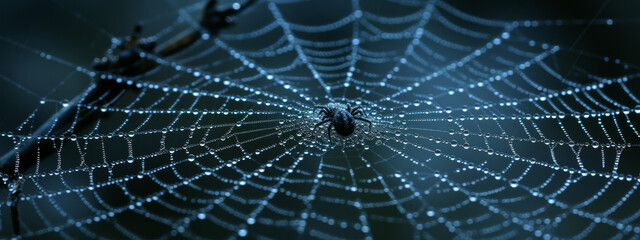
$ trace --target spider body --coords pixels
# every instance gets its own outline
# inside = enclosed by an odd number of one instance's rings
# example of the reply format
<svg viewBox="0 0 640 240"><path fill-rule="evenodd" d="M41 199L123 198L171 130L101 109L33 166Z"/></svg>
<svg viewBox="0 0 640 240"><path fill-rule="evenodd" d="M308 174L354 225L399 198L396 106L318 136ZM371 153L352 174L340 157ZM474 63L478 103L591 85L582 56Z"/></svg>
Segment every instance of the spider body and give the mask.
<svg viewBox="0 0 640 240"><path fill-rule="evenodd" d="M320 114L323 114L322 121L314 126L314 131L316 127L317 127L326 123L330 123L327 129L329 140L331 139L331 128L333 127L337 133L343 136L348 136L352 134L355 130L356 126L356 120L367 122L370 129L372 124L369 120L359 117L365 115L364 109L360 106L358 106L352 109L350 105L346 105L346 110L343 105L339 105L333 104L334 105L320 106L315 107L321 109Z"/></svg>
<svg viewBox="0 0 640 240"><path fill-rule="evenodd" d="M355 120L352 114L351 113L344 110L339 110L333 114L332 123L337 133L343 136L348 136L354 132L355 128Z"/></svg>

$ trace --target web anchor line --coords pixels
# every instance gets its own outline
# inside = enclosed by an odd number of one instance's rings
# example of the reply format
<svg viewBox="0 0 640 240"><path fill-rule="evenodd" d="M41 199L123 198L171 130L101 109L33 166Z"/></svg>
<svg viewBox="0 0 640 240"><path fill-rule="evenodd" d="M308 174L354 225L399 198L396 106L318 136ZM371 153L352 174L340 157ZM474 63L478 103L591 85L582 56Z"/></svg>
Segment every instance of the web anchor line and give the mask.
<svg viewBox="0 0 640 240"><path fill-rule="evenodd" d="M152 52L159 57L168 57L184 50L199 40L217 36L221 30L233 24L236 15L247 9L257 1L250 0L239 8L232 8L222 11L216 10L218 0L209 0L203 9L199 26L189 29L157 47L154 38L141 38L142 28L141 24L136 24L131 35L119 39L111 47L117 55L110 53L101 58L95 58L92 68L99 76L93 85L83 92L75 97L62 108L36 129L32 136L39 136L62 134L68 133L70 127L84 128L99 118L100 114L96 114L95 109L79 107L88 103L101 104L116 100L122 91L133 90L139 90L132 82L107 80L106 75L113 75L129 77L138 76L152 70L159 65L155 61L141 57L142 53ZM38 137L32 137L22 141L18 146L0 157L0 172L14 172L9 178L10 185L8 183L13 232L16 236L20 236L20 228L18 206L23 180L21 173L37 163L36 159L40 159L54 152L53 147L38 148L43 145Z"/></svg>

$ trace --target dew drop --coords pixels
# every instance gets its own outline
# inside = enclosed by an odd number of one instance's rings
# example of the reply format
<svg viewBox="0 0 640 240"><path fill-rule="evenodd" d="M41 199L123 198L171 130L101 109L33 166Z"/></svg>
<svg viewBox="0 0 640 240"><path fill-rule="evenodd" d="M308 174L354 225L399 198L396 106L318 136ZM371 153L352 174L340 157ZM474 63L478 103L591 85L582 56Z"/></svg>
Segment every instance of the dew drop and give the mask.
<svg viewBox="0 0 640 240"><path fill-rule="evenodd" d="M245 237L247 234L247 230L245 229L242 229L238 230L238 236L243 237Z"/></svg>
<svg viewBox="0 0 640 240"><path fill-rule="evenodd" d="M515 188L518 186L518 181L516 179L513 179L509 180L509 183L510 187Z"/></svg>

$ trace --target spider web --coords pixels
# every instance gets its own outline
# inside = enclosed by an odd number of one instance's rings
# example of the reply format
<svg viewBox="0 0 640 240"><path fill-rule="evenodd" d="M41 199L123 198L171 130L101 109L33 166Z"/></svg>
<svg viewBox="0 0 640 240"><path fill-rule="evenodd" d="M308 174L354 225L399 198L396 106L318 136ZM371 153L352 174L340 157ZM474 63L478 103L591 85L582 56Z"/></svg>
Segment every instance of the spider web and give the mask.
<svg viewBox="0 0 640 240"><path fill-rule="evenodd" d="M31 134L34 116L69 105L65 100L43 97L40 105L17 129L7 129L0 136L16 146L27 139L38 138L42 147L52 145L56 150L21 175L24 182L18 201L20 238L227 238L247 237L264 239L303 238L343 239L348 238L545 238L637 238L640 231L638 156L640 103L637 80L640 68L630 63L573 49L571 42L538 40L533 33L549 28L563 29L587 25L612 25L616 19L501 21L472 16L442 1L406 1L373 2L356 1L336 3L337 18L323 17L317 2L288 3L261 2L238 18L235 26L214 37L204 34L198 42L176 55L165 59L148 53L142 55L160 66L138 77L129 78L96 72L82 63L74 63L9 40L3 41L91 79L121 82L135 88L118 92L118 98L103 104L83 103L78 108L98 110L99 120L88 128L71 127L63 134L38 136ZM364 106L374 127L359 122L353 135L344 138L334 132L329 140L325 127L312 128L320 119L313 107L331 103ZM176 8L174 14L157 17L172 23L152 36L166 41L183 30L194 27L203 2ZM10 201L8 197L0 209L3 237L12 237ZM6 186L15 172L3 172ZM24 89L17 79L3 79ZM582 61L572 61L579 54Z"/></svg>

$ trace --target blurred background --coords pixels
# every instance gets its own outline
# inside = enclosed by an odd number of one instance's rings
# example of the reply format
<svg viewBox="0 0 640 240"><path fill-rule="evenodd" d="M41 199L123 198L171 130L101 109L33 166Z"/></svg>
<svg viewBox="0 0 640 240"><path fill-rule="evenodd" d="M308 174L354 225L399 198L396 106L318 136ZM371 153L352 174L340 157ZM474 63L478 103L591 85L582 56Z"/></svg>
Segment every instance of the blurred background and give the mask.
<svg viewBox="0 0 640 240"><path fill-rule="evenodd" d="M158 35L158 42L166 42L178 33L191 28L187 15L197 20L205 1L153 1L149 0L131 1L118 0L108 1L87 1L67 0L35 1L0 1L0 113L0 130L5 136L16 133L27 135L63 107L61 103L69 101L95 83L96 79L77 71L77 67L91 69L95 58L104 56L113 39L130 35L136 23L142 26L142 36ZM632 0L600 1L501 1L475 1L449 0L446 4L470 16L507 22L533 20L538 20L542 26L517 28L517 33L512 33L513 40L524 46L534 39L537 47L540 43L562 46L562 51L548 62L558 72L582 84L592 83L593 79L585 78L590 74L611 78L639 73L640 60L640 2ZM261 235L248 235L254 238L279 238L278 232L270 229L271 225L284 228L283 238L299 238L303 236L332 239L376 237L381 238L409 238L417 236L423 238L484 237L495 238L548 237L627 238L637 237L639 230L637 217L622 214L603 227L586 218L578 220L570 219L548 228L545 218L552 222L558 217L565 219L570 210L550 205L530 203L538 207L526 208L517 215L532 222L511 222L511 213L518 212L519 206L511 206L505 210L495 211L480 207L463 210L444 218L459 219L458 223L436 220L425 220L419 230L397 210L381 210L378 214L389 218L380 217L371 223L374 234L367 234L337 231L338 225L317 227L334 235L325 235L306 232L302 235L296 235L299 224L292 222L283 223L263 221L256 229ZM239 231L246 228L220 227L227 219L232 226L237 220L239 226L246 223L240 220L244 215L230 217L223 214L211 214L213 220L208 224L172 224L157 220L159 227L153 224L141 224L137 230L122 230L143 221L137 218L162 218L138 212L117 214L121 225L110 223L105 227L97 226L88 233L83 230L71 230L63 234L53 228L55 222L69 220L74 213L71 206L79 201L98 203L113 201L113 205L127 205L129 200L125 196L104 200L74 200L50 205L25 199L21 216L23 231L32 235L23 237L76 238L92 237L102 235L108 238L169 238L179 236L186 238L200 237L221 238L244 236ZM353 11L351 3L344 1L305 1L283 0L275 2L287 21L302 25L320 25L337 21ZM624 176L630 175L635 179L640 171L638 144L638 136L629 128L615 127L608 133L617 134L613 129L622 131L621 135L632 136L623 141L634 145L619 156L615 156L615 151L605 152L585 148L583 158L587 171L596 169L600 172L619 172ZM246 33L274 21L268 8L269 1L257 1L250 8L238 15L234 25L222 30L222 34ZM627 194L632 187L625 186L618 189L612 186L608 192L613 192L592 205L596 212L605 211L623 199L632 198L617 213L624 210L631 214L640 213L637 194ZM181 108L189 108L191 103L200 109L260 110L260 106L250 104L213 102L205 104L189 99L186 103L174 100L157 104L154 109L172 109L171 103L186 104ZM361 1L362 11L387 16L407 16L420 7L397 7L392 3L381 1ZM40 186L34 185L24 191L30 194L60 191L71 186L86 186L87 176L73 176L69 173L68 183L52 183L48 187L46 181ZM144 117L123 117L115 113L101 119L103 126L111 130L95 132L102 134L135 131L128 126L121 129L117 127L127 121L142 124ZM538 144L516 146L521 152L521 157L547 163L555 161L550 159L548 148L541 144L539 139ZM196 89L194 81L172 73L154 73L141 79L151 82L161 83L165 82ZM600 183L578 182L573 191L586 193L565 197L565 202L576 203L597 195L594 188L601 189ZM393 108L392 103L364 98L379 114L393 117L406 113ZM351 30L338 30L315 35L299 33L311 42L338 39L352 34ZM241 42L230 46L244 50L258 49L272 40L280 37L283 33L279 32L257 40ZM3 206L0 211L1 226L0 237L13 237L10 207ZM142 136L142 141L135 141L136 156L157 152L157 145L149 146L146 141L155 143L160 141L159 137ZM124 140L116 143L106 143L113 160L124 160L131 151ZM499 137L503 131L512 136L527 138L517 125L504 124L503 129L487 127L484 132ZM192 222L199 216L179 210L167 211L150 208L146 212L161 215L168 211L164 219L179 221L188 214ZM295 88L302 89L318 103L329 102L322 89L306 86L304 82L296 82ZM451 124L444 122L433 123L413 123L415 127L427 126L443 131L420 136L446 138ZM455 97L441 99L436 110L449 106L460 109L463 105L473 106L475 102ZM409 39L389 41L376 45L377 51L403 51ZM575 162L576 157L567 150L555 156L561 167L579 168ZM540 128L550 140L563 139L561 130L550 123L540 123ZM74 169L78 164L76 146L66 147L65 153L57 156L69 156L73 161L62 160L65 169ZM566 89L563 83L543 77L534 72L530 75L549 89ZM420 173L415 176L432 175L434 169L442 173L457 170L448 162L434 162L430 171ZM53 154L46 157L39 169L40 173L54 173L58 157ZM583 128L589 129L600 143L610 142L611 138L601 133L593 133L594 129L600 129L598 122L585 122ZM127 108L138 96L139 92L128 91L113 105ZM144 192L147 186L142 182L137 185L123 188L131 191L123 196L138 195L143 199L152 195ZM0 137L0 153L10 152L16 145L14 137ZM487 157L471 153L460 152L456 149L442 149L447 153L475 161ZM315 147L309 143L307 152L317 153L327 150L326 159L343 158L342 153ZM171 60L177 62L213 47L205 44ZM248 146L241 152L227 152L219 154L220 158L226 160L242 156L254 151ZM100 153L105 147L86 150L89 162L101 164ZM172 118L165 121L153 119L145 125L145 129L156 130L166 127ZM174 137L167 135L167 145L174 144L177 149L189 135L177 133ZM478 46L468 39L457 39L433 29L433 33L456 43ZM395 171L389 169L388 176L398 172L409 174L413 171L413 165L397 163ZM522 195L511 195L485 199L489 203L515 201ZM284 57L269 58L264 65L287 66L290 62ZM428 195L429 190L443 194L440 185L411 190L417 193ZM227 119L211 120L210 124L232 124L245 120L235 117ZM382 153L376 156L389 162L402 158L395 153ZM631 79L626 85L638 96L640 85L636 79ZM630 108L638 104L631 99L622 97L614 100ZM359 213L344 213L349 226L358 221ZM194 122L188 123L188 116L176 121L175 127L189 128ZM402 152L411 157L421 158L424 154L414 149L403 149ZM202 60L202 64L214 62L229 57L218 54ZM265 138L255 148L278 143L278 138ZM254 96L218 88L210 88L237 97ZM225 65L208 68L215 74L235 68ZM268 89L270 81L265 80L260 82L250 82L249 86ZM234 1L220 1L217 8L225 10L233 7ZM398 100L409 103L426 100L411 95ZM544 113L533 106L521 106L524 113ZM493 36L500 33L501 29L487 29L473 29ZM340 215L326 206L318 206L317 212ZM444 88L452 88L456 85L444 80L433 84ZM95 134L90 127L86 129L77 129L78 136ZM363 66L364 70L379 68L389 71L394 61L381 67ZM313 105L295 105L294 109L305 113ZM61 209L69 212L37 224L48 215L57 215ZM337 181L348 181L348 173L335 174ZM466 225L464 221L469 216L491 219L485 221L477 219ZM432 97L437 90L427 89L417 92ZM134 176L138 170L122 171L120 176ZM538 178L544 179L555 172L540 171ZM613 96L622 96L626 94L620 90L606 91ZM465 205L470 202L452 197L449 201ZM282 91L277 93L295 100L297 95ZM86 215L99 217L101 214L78 211L78 216ZM262 155L263 159L276 158L279 152ZM345 157L365 158L359 153L348 153ZM265 133L253 133L247 139L269 135ZM363 81L377 82L379 78L360 77ZM580 131L581 126L567 126L568 131ZM399 182L390 182L389 189L404 185ZM43 58L41 52L59 60L50 61ZM537 172L532 170L525 179L536 178ZM7 188L3 186L0 197L9 196ZM505 230L489 230L490 226L505 226ZM590 142L589 138L581 135L579 143ZM280 128L266 124L267 130L276 131ZM421 7L426 3L419 1L407 1ZM417 207L422 213L417 219L424 217L426 208ZM185 175L194 174L200 170L185 170ZM564 182L554 181L548 185L562 186ZM536 219L536 211L544 212L545 216ZM443 16L456 15L448 11L441 10ZM397 122L379 124L392 128ZM456 55L444 55L448 60L457 59ZM25 172L36 175L33 166ZM191 228L191 233L183 234L184 227ZM163 93L149 93L150 96L161 97ZM486 63L489 68L501 69L491 63ZM600 162L607 160L606 167L600 168ZM437 118L445 118L448 114L436 114ZM175 204L187 209L193 201L185 205ZM480 221L482 226L474 227L474 221ZM408 83L399 81L397 85L404 87ZM631 121L637 124L638 116L633 116ZM212 132L211 136L222 136L225 134ZM183 153L175 158L186 158L187 153ZM212 228L219 232L204 234ZM299 216L299 211L290 209L295 216ZM287 121L293 121L294 115L288 115ZM420 76L420 73L412 72L407 75ZM76 220L67 222L70 227L75 224ZM234 75L227 75L227 79L235 80ZM623 167L613 170L614 163ZM242 209L242 206L229 206L233 209ZM264 111L275 109L262 106ZM286 207L289 200L281 200ZM521 204L525 206L530 202L524 200ZM274 174L274 180L283 175ZM339 193L326 193L327 197ZM615 224L624 223L621 229ZM340 78L332 83L342 83ZM569 176L567 182L576 180ZM426 232L429 234L417 234L413 232ZM562 24L554 24L558 20L562 20ZM609 127L613 127L613 123L605 123ZM507 149L506 143L498 143ZM589 233L581 236L581 230ZM466 79L472 83L476 79ZM444 203L448 199L438 199ZM513 113L502 112L508 116ZM215 193L217 197L224 193ZM347 200L353 196L344 196ZM498 92L505 89L498 87ZM410 132L404 128L403 133ZM374 203L379 200L371 198ZM541 230L539 234L533 230ZM419 111L432 110L428 108ZM526 185L526 179L521 184Z"/></svg>

